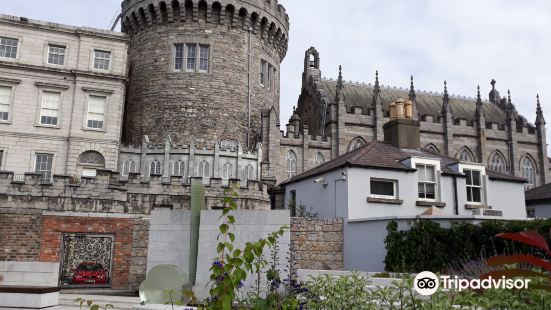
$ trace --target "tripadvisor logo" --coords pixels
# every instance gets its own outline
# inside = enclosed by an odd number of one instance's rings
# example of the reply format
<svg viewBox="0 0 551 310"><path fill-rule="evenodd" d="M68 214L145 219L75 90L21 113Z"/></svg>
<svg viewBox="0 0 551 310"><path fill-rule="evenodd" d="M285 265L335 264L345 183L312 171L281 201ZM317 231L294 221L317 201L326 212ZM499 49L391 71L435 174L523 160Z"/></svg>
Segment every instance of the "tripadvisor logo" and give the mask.
<svg viewBox="0 0 551 310"><path fill-rule="evenodd" d="M528 289L529 287L530 279L509 279L503 276L501 278L495 279L490 276L484 279L463 279L456 276L441 276L439 277L432 272L424 271L417 275L414 280L414 288L420 295L429 296L437 292L438 289L441 285L444 290L453 290L462 291L468 289L486 289Z"/></svg>

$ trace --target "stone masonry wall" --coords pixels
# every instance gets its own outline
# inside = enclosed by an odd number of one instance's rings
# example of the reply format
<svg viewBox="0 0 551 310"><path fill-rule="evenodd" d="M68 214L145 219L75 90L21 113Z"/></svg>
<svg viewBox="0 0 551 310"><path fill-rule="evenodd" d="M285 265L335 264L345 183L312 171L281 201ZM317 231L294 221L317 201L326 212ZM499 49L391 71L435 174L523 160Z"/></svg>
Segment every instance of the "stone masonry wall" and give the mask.
<svg viewBox="0 0 551 310"><path fill-rule="evenodd" d="M14 210L9 213L0 209L0 261L22 261L27 262L38 261L40 250L42 226L42 217L41 212L36 212L33 210Z"/></svg>
<svg viewBox="0 0 551 310"><path fill-rule="evenodd" d="M293 273L299 269L332 270L343 270L343 245L344 239L343 218L334 219L300 218L291 218L291 269Z"/></svg>
<svg viewBox="0 0 551 310"><path fill-rule="evenodd" d="M149 233L150 223L149 219L141 218L137 219L134 219L133 227L132 244L129 278L128 277L129 284L129 288L134 289L138 289L141 282L145 281L147 264L147 258L149 239Z"/></svg>

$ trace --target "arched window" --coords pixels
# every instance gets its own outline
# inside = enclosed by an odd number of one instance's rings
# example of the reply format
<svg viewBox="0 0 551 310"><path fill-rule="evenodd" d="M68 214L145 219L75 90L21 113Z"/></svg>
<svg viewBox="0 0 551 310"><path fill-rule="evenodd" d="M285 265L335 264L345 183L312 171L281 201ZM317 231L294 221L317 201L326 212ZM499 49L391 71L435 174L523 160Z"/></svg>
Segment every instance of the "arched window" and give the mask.
<svg viewBox="0 0 551 310"><path fill-rule="evenodd" d="M440 152L439 150L435 145L431 143L432 144L428 144L425 148L425 150L430 152L432 153L439 154Z"/></svg>
<svg viewBox="0 0 551 310"><path fill-rule="evenodd" d="M250 164L245 167L244 176L244 178L248 180L255 180L256 178L254 172L254 167Z"/></svg>
<svg viewBox="0 0 551 310"><path fill-rule="evenodd" d="M125 176L129 176L130 173L132 173L136 172L136 164L133 160L129 159L127 160L125 160L123 164L123 168L122 175Z"/></svg>
<svg viewBox="0 0 551 310"><path fill-rule="evenodd" d="M286 170L286 176L290 178L295 176L297 172L297 157L296 153L292 150L289 150L287 155Z"/></svg>
<svg viewBox="0 0 551 310"><path fill-rule="evenodd" d="M525 187L527 190L536 187L536 166L534 162L530 156L526 155L521 161L520 168L522 176L527 180Z"/></svg>
<svg viewBox="0 0 551 310"><path fill-rule="evenodd" d="M324 163L325 163L325 159L322 153L321 152L317 152L319 153L316 153L315 158L315 166L318 166Z"/></svg>
<svg viewBox="0 0 551 310"><path fill-rule="evenodd" d="M476 162L474 154L466 147L463 147L459 152L457 157L461 162L472 163Z"/></svg>
<svg viewBox="0 0 551 310"><path fill-rule="evenodd" d="M78 162L80 165L89 166L104 167L105 165L105 160L103 156L99 152L93 151L86 151L79 156Z"/></svg>
<svg viewBox="0 0 551 310"><path fill-rule="evenodd" d="M210 173L209 164L207 161L203 161L199 164L198 169L198 177L209 178L210 178Z"/></svg>
<svg viewBox="0 0 551 310"><path fill-rule="evenodd" d="M222 171L222 178L224 179L228 179L233 177L233 167L231 163L227 162L223 164Z"/></svg>
<svg viewBox="0 0 551 310"><path fill-rule="evenodd" d="M363 138L359 137L356 137L351 143L349 147L349 152L352 151L353 151L366 145L367 144Z"/></svg>
<svg viewBox="0 0 551 310"><path fill-rule="evenodd" d="M153 175L161 175L161 163L157 160L155 160L150 163L150 176Z"/></svg>
<svg viewBox="0 0 551 310"><path fill-rule="evenodd" d="M503 155L499 152L496 151L491 155L488 166L489 166L489 169L494 171L503 173L507 173L508 171L506 160Z"/></svg>
<svg viewBox="0 0 551 310"><path fill-rule="evenodd" d="M185 163L181 160L177 160L179 161L174 162L173 169L173 175L176 176L184 176L185 174Z"/></svg>

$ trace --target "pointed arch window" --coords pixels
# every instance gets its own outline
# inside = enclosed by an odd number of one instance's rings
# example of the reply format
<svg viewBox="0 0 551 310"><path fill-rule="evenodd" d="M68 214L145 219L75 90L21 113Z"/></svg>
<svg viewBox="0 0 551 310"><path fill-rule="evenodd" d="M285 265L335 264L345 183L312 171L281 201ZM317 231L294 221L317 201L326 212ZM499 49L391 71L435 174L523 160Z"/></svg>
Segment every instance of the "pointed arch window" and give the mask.
<svg viewBox="0 0 551 310"><path fill-rule="evenodd" d="M458 157L461 162L471 163L475 163L475 157L473 153L466 147L464 147L464 148L460 150Z"/></svg>
<svg viewBox="0 0 551 310"><path fill-rule="evenodd" d="M426 150L432 153L439 154L440 154L440 152L438 148L433 144L432 143L428 145L425 147L425 151Z"/></svg>
<svg viewBox="0 0 551 310"><path fill-rule="evenodd" d="M359 137L356 137L351 143L349 147L349 152L352 151L353 151L366 145L367 144L363 138Z"/></svg>
<svg viewBox="0 0 551 310"><path fill-rule="evenodd" d="M233 177L233 166L231 163L227 162L223 164L222 171L222 178L224 179L228 179Z"/></svg>
<svg viewBox="0 0 551 310"><path fill-rule="evenodd" d="M534 162L531 157L527 155L521 161L521 163L520 168L522 176L528 181L525 185L526 190L536 187L536 166Z"/></svg>
<svg viewBox="0 0 551 310"><path fill-rule="evenodd" d="M289 150L287 155L286 170L286 176L290 178L295 176L297 172L297 157L296 153L292 150Z"/></svg>
<svg viewBox="0 0 551 310"><path fill-rule="evenodd" d="M125 160L123 164L123 168L122 175L125 176L129 176L130 173L135 173L136 171L136 164L133 160L129 159L127 160Z"/></svg>
<svg viewBox="0 0 551 310"><path fill-rule="evenodd" d="M157 160L155 160L151 162L150 167L150 176L153 175L161 175L161 163Z"/></svg>
<svg viewBox="0 0 551 310"><path fill-rule="evenodd" d="M508 173L508 169L506 160L502 154L498 152L495 152L490 158L489 165L489 169L498 172L504 173Z"/></svg>
<svg viewBox="0 0 551 310"><path fill-rule="evenodd" d="M207 161L203 161L199 164L198 171L198 177L209 178L210 178L210 173L209 164Z"/></svg>
<svg viewBox="0 0 551 310"><path fill-rule="evenodd" d="M245 167L245 179L250 180L254 180L256 179L254 171L254 167L250 164Z"/></svg>
<svg viewBox="0 0 551 310"><path fill-rule="evenodd" d="M184 176L185 174L185 163L181 160L177 160L179 161L174 162L173 169L173 175L176 176Z"/></svg>
<svg viewBox="0 0 551 310"><path fill-rule="evenodd" d="M325 163L325 159L322 153L321 152L317 152L316 156L315 157L315 166L318 166L324 163Z"/></svg>

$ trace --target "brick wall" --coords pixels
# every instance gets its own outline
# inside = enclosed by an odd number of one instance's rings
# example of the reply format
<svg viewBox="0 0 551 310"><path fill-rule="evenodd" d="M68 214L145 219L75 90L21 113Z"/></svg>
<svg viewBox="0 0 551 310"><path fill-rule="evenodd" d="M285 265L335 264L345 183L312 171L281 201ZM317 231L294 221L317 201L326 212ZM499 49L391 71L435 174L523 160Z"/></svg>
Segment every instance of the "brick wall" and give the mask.
<svg viewBox="0 0 551 310"><path fill-rule="evenodd" d="M125 289L136 285L129 282L132 257L133 233L134 219L124 218L104 218L57 216L44 216L43 222L42 243L40 257L40 262L60 262L61 258L61 242L63 233L90 233L111 234L115 234L115 243L113 256L112 283L112 288L117 289Z"/></svg>
<svg viewBox="0 0 551 310"><path fill-rule="evenodd" d="M291 218L291 270L295 271L299 269L332 270L343 270L343 244L344 238L342 218L334 219L320 219L298 218Z"/></svg>
<svg viewBox="0 0 551 310"><path fill-rule="evenodd" d="M37 261L40 253L40 246L42 226L42 217L40 212L36 212L32 210L19 211L19 212L14 211L8 214L0 208L0 261Z"/></svg>

